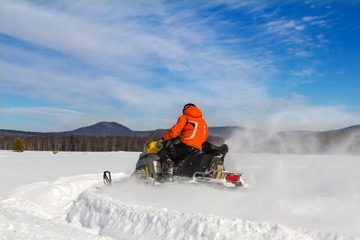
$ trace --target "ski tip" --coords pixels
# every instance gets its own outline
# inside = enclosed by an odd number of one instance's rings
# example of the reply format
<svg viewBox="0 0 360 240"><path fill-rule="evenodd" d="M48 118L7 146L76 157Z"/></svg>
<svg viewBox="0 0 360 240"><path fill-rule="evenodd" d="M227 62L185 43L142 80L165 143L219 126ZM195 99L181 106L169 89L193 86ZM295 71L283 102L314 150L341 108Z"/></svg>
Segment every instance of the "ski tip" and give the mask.
<svg viewBox="0 0 360 240"><path fill-rule="evenodd" d="M111 174L110 171L104 171L103 176L103 180L105 185L107 186L111 186L112 184Z"/></svg>

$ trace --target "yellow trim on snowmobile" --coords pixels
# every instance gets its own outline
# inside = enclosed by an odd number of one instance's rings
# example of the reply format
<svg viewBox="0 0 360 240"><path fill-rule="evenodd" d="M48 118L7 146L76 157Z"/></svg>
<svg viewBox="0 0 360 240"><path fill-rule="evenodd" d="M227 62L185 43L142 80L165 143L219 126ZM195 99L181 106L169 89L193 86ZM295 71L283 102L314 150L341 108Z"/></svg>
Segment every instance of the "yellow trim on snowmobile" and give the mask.
<svg viewBox="0 0 360 240"><path fill-rule="evenodd" d="M150 178L149 177L148 168L149 167L145 166L146 174L146 179Z"/></svg>
<svg viewBox="0 0 360 240"><path fill-rule="evenodd" d="M148 144L147 148L147 152L149 153L153 153L155 154L159 152L163 147L162 145L159 149L158 147L157 149L156 144L158 142L152 142Z"/></svg>

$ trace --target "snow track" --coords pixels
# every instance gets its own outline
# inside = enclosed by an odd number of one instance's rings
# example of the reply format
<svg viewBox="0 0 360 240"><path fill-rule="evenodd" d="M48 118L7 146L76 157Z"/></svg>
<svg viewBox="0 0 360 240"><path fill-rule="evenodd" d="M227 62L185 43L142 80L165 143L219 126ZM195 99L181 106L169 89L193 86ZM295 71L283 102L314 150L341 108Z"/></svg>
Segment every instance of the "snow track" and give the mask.
<svg viewBox="0 0 360 240"><path fill-rule="evenodd" d="M111 193L119 188L110 188L102 186L101 174L92 174L69 177L62 177L52 183L42 182L22 186L13 191L9 198L0 201L0 217L1 239L337 239L337 235L286 227L266 222L254 222L231 217L219 216L215 214L207 214L184 210L173 210L170 204L170 208L133 203L126 200L111 197ZM126 179L128 175L121 173L113 175L118 179ZM147 188L151 190L152 186L140 186ZM134 184L133 182L119 184ZM130 193L124 191L124 195Z"/></svg>
<svg viewBox="0 0 360 240"><path fill-rule="evenodd" d="M115 153L105 154L61 153L55 156L43 152L19 154L0 150L1 158L0 185L3 192L11 185L14 190L0 196L0 240L71 239L102 239L106 240L121 239L313 239L360 240L358 227L360 222L358 214L360 207L359 185L360 179L358 172L360 166L359 157L345 156L308 156L245 154L238 155L233 159L241 159L241 167L230 161L234 168L242 169L251 187L248 191L227 191L199 185L169 184L159 187L136 183L127 180L137 159L137 153ZM102 173L104 166L113 173L121 168L121 172L113 175L114 183L112 187L103 186ZM27 185L23 185L24 178L28 180ZM94 172L94 174L82 174L85 172Z"/></svg>

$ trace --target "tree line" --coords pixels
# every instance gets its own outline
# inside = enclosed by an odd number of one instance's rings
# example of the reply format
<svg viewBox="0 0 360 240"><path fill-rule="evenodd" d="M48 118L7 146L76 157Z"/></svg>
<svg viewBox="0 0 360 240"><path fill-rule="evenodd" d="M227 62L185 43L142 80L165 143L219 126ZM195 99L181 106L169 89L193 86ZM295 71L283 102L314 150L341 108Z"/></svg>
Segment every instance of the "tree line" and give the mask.
<svg viewBox="0 0 360 240"><path fill-rule="evenodd" d="M24 151L52 151L55 149L59 151L82 151L86 152L109 151L144 151L144 145L146 141L147 137L141 137L119 136L115 137L111 136L104 137L88 136L80 136L76 135L66 136L52 135L50 136L31 136L21 137L25 144ZM0 137L0 150L11 150L15 140L18 137L12 137L9 136L5 137Z"/></svg>
<svg viewBox="0 0 360 240"><path fill-rule="evenodd" d="M104 137L71 135L71 136L52 135L50 136L32 136L20 137L24 143L24 151L52 151L55 149L58 151L81 151L86 152L119 151L136 151L140 152L144 151L144 147L147 139L147 137L123 136L110 136ZM20 138L13 136L7 136L5 137L0 137L0 150L12 150L16 138ZM209 136L208 140L214 144L219 144L223 143L223 139L215 137Z"/></svg>

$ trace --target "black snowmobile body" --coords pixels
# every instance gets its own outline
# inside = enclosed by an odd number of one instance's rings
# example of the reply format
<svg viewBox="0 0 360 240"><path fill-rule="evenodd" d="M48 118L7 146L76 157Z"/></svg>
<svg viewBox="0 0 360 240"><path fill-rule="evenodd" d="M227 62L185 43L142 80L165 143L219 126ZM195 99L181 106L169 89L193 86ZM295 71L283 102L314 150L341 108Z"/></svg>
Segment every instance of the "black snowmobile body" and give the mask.
<svg viewBox="0 0 360 240"><path fill-rule="evenodd" d="M228 147L225 143L221 146L216 146L208 142L204 142L202 146L203 150L201 154L184 159L174 166L174 181L190 181L200 183L206 183L220 185L228 188L239 187L247 187L247 184L243 181L241 173L225 171L223 164L225 156L228 151ZM137 179L146 181L154 184L164 182L162 163L166 154L169 149L178 139L168 141L165 146L160 147L156 144L167 130L159 129L152 133L147 140L144 152L140 154L134 174Z"/></svg>

